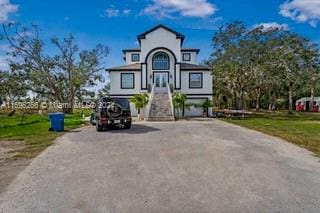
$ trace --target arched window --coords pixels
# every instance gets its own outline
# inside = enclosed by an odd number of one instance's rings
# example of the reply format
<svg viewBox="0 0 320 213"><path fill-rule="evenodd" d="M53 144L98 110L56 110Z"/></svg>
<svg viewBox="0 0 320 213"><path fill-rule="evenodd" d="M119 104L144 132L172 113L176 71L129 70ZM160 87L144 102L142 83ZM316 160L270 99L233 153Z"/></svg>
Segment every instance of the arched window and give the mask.
<svg viewBox="0 0 320 213"><path fill-rule="evenodd" d="M158 52L160 53L156 53L153 58L152 62L152 66L153 70L169 70L169 58L167 54L162 52Z"/></svg>

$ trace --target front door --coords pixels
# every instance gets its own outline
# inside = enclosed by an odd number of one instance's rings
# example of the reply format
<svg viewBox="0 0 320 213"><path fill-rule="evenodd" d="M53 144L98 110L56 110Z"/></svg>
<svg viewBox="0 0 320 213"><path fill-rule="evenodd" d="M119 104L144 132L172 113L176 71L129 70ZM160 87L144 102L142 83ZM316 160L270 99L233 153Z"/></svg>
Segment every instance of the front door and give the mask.
<svg viewBox="0 0 320 213"><path fill-rule="evenodd" d="M164 72L159 73L161 72L156 73L155 71L154 76L154 80L155 86L158 90L161 89L165 90L167 86L168 80L168 73Z"/></svg>

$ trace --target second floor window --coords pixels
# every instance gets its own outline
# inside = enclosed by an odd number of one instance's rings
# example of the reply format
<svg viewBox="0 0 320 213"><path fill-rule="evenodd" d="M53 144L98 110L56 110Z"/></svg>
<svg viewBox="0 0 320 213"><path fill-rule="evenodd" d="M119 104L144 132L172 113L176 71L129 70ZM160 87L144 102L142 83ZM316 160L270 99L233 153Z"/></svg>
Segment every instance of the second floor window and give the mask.
<svg viewBox="0 0 320 213"><path fill-rule="evenodd" d="M152 64L152 68L155 70L169 70L169 58L167 54L162 52L158 53L156 53L153 58Z"/></svg>
<svg viewBox="0 0 320 213"><path fill-rule="evenodd" d="M183 61L191 61L191 54L189 53L183 53Z"/></svg>
<svg viewBox="0 0 320 213"><path fill-rule="evenodd" d="M197 89L202 88L203 74L201 73L189 73L189 88L192 89Z"/></svg>
<svg viewBox="0 0 320 213"><path fill-rule="evenodd" d="M139 54L135 53L134 52L131 56L131 61L134 62L139 62L140 58L139 60Z"/></svg>

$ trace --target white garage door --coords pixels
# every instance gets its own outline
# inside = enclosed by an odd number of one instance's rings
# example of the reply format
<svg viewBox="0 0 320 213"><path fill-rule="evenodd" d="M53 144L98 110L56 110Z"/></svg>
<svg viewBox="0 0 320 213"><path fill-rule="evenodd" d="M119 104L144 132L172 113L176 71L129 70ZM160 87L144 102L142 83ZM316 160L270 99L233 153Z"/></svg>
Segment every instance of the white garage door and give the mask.
<svg viewBox="0 0 320 213"><path fill-rule="evenodd" d="M186 110L185 112L185 116L192 117L202 117L203 115L203 109L204 108L200 107L191 106L190 109ZM187 103L195 104L199 104L199 105L205 101L207 99L189 99L188 98Z"/></svg>

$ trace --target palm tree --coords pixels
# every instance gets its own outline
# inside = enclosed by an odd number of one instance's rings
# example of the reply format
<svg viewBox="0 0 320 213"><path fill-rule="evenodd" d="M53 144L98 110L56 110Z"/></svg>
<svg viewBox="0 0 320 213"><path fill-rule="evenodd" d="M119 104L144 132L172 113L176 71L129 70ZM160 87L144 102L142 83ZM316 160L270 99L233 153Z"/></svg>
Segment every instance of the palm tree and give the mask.
<svg viewBox="0 0 320 213"><path fill-rule="evenodd" d="M140 93L142 94L137 94L133 96L130 100L131 103L133 103L138 112L138 119L140 119L140 113L141 109L145 107L148 103L149 99L149 97L147 93Z"/></svg>
<svg viewBox="0 0 320 213"><path fill-rule="evenodd" d="M184 110L186 106L187 95L182 93L174 93L173 95L173 99L172 99L175 110L176 108L178 112L178 116L177 116L179 119L180 111L181 109L182 111L182 117L184 117Z"/></svg>
<svg viewBox="0 0 320 213"><path fill-rule="evenodd" d="M207 117L208 115L208 109L214 106L213 105L213 104L211 100L210 99L206 99L201 105L201 106L203 109L204 116Z"/></svg>

